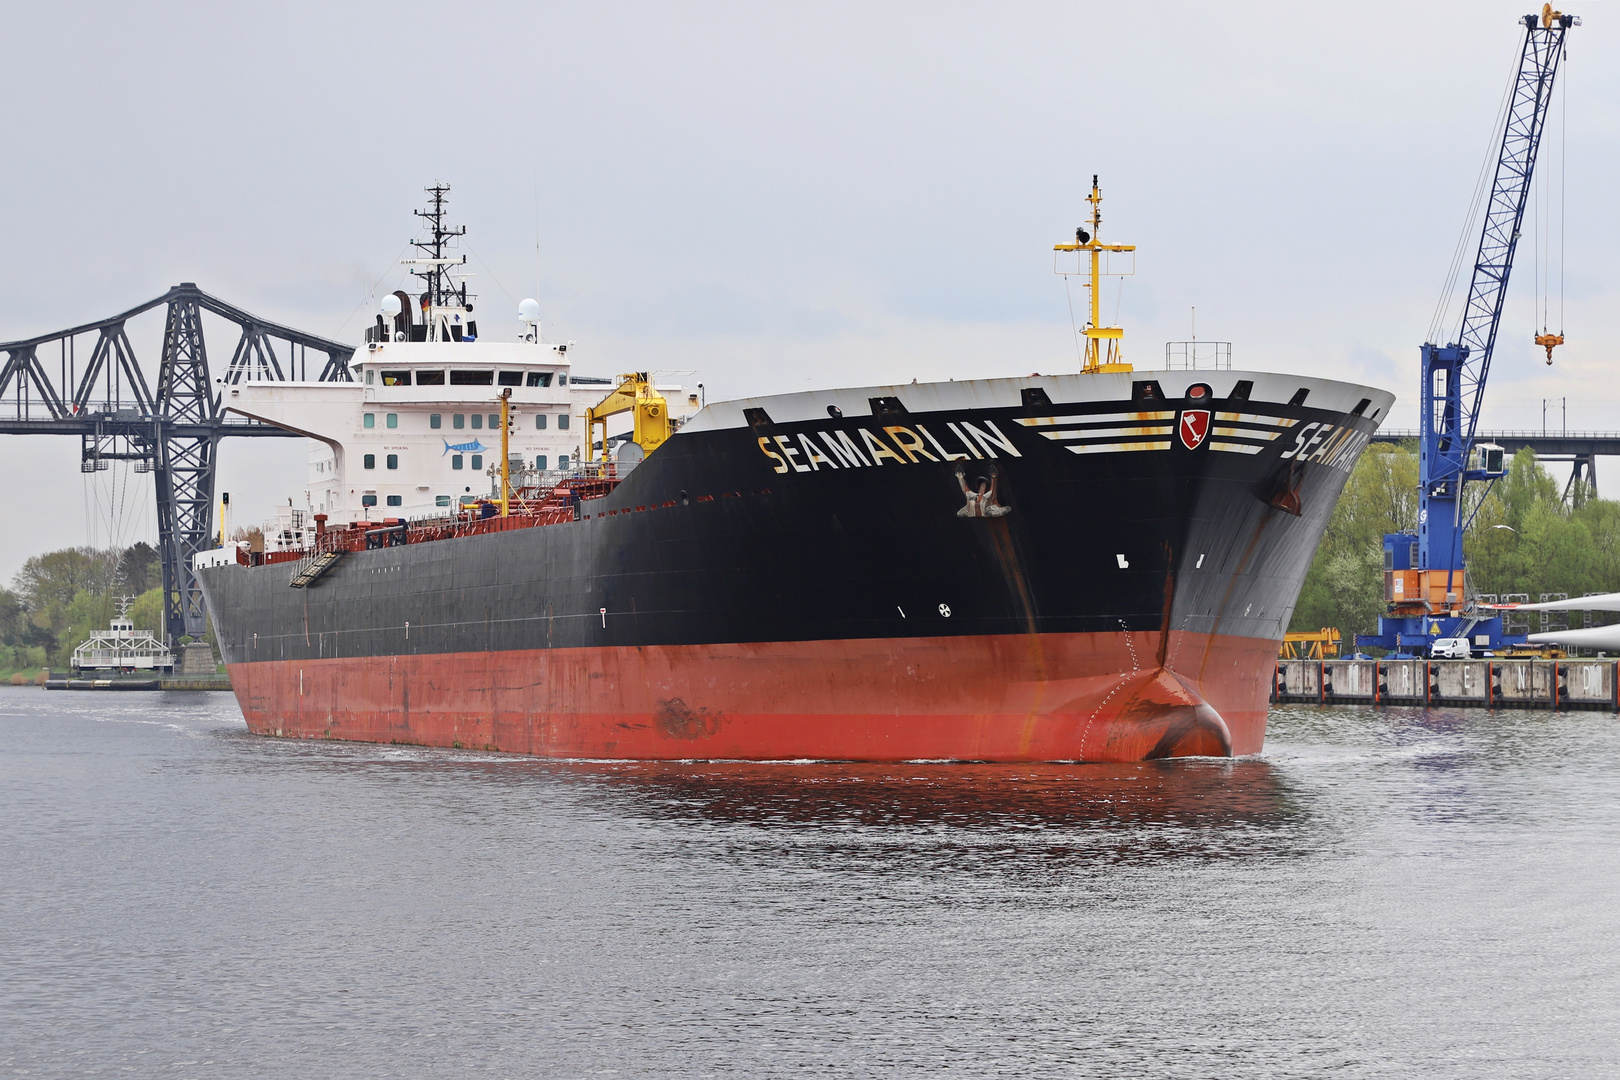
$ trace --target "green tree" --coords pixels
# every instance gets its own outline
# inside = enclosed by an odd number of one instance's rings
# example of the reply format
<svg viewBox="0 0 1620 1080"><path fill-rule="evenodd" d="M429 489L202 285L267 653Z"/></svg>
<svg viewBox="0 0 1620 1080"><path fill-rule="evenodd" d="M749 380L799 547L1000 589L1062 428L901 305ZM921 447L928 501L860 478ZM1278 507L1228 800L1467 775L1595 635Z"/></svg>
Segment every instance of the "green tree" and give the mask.
<svg viewBox="0 0 1620 1080"><path fill-rule="evenodd" d="M1573 485L1567 502L1557 481L1540 465L1533 450L1525 448L1514 456L1504 477L1493 486L1471 485L1472 524L1464 540L1468 595L1549 592L1582 593L1620 591L1620 503L1597 498L1594 491ZM1383 609L1382 534L1415 531L1417 506L1417 460L1415 447L1373 443L1360 460L1346 484L1305 581L1290 629L1307 630L1336 625L1345 635L1370 632Z"/></svg>
<svg viewBox="0 0 1620 1080"><path fill-rule="evenodd" d="M37 660L17 659L10 666L17 667L36 666L45 662L44 650L55 648L55 636L48 627L36 623L22 597L10 590L0 588L0 648L10 649L17 656L38 654ZM4 665L4 659L0 657L0 665Z"/></svg>
<svg viewBox="0 0 1620 1080"><path fill-rule="evenodd" d="M12 645L21 643L25 630L32 627L26 609L19 595L9 590L0 587L0 644Z"/></svg>
<svg viewBox="0 0 1620 1080"><path fill-rule="evenodd" d="M129 615L136 629L149 631L161 640L164 635L164 609L162 588L159 586L142 593L134 602L129 611Z"/></svg>
<svg viewBox="0 0 1620 1080"><path fill-rule="evenodd" d="M140 595L160 585L161 573L160 555L154 547L143 541L124 549L119 559L118 576L118 587L130 595Z"/></svg>
<svg viewBox="0 0 1620 1080"><path fill-rule="evenodd" d="M43 620L52 630L61 630L66 609L82 591L97 595L105 594L116 572L117 553L85 547L64 549L30 558L16 576L13 584L37 622Z"/></svg>
<svg viewBox="0 0 1620 1080"><path fill-rule="evenodd" d="M1572 485L1566 502L1556 480L1544 471L1531 448L1516 453L1505 477L1483 498L1473 527L1465 540L1471 589L1480 594L1564 592L1571 594L1620 591L1620 503L1599 498L1583 485Z"/></svg>
<svg viewBox="0 0 1620 1080"><path fill-rule="evenodd" d="M1339 629L1347 645L1356 633L1370 632L1383 609L1382 538L1385 533L1415 529L1417 512L1417 456L1412 446L1374 443L1368 447L1346 483L1312 563L1290 624L1290 630L1301 631L1331 626Z"/></svg>
<svg viewBox="0 0 1620 1080"><path fill-rule="evenodd" d="M92 630L105 629L116 612L111 596L106 593L97 594L86 590L78 593L62 610L62 628L57 637L57 645L50 655L53 667L68 667L74 649L89 637Z"/></svg>

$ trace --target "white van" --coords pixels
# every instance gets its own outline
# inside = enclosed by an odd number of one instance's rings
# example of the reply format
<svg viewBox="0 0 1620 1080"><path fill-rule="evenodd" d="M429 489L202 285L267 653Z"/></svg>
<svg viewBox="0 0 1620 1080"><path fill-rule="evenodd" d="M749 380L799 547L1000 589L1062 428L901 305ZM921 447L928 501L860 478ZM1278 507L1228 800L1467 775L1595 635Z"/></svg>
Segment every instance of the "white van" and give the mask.
<svg viewBox="0 0 1620 1080"><path fill-rule="evenodd" d="M1430 647L1430 657L1436 659L1469 659L1473 653L1467 638L1453 637L1451 638L1440 638L1433 641Z"/></svg>

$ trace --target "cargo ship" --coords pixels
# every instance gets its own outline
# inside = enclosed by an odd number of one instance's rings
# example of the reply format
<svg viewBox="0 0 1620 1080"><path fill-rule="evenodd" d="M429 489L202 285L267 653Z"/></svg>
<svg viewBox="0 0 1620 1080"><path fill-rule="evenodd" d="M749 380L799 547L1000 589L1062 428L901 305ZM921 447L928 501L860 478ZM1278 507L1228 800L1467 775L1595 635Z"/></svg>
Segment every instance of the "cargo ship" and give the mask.
<svg viewBox="0 0 1620 1080"><path fill-rule="evenodd" d="M1314 551L1350 470L1394 399L1386 392L1345 382L1220 368L1137 371L1120 356L1122 333L1097 317L1098 259L1130 248L1098 241L1100 191L1093 183L1091 227L1057 249L1090 263L1092 314L1079 373L842 388L692 404L685 417L644 373L629 374L579 408L567 349L542 343L534 306L525 301L517 342L481 339L442 245L427 248L422 298L387 297L349 384L241 384L226 391L230 409L316 439L302 520L259 553L231 545L197 556L198 573L230 678L251 731L265 735L477 748L565 758L1108 761L1253 754L1262 748L1276 653ZM479 474L470 415L506 442Z"/></svg>

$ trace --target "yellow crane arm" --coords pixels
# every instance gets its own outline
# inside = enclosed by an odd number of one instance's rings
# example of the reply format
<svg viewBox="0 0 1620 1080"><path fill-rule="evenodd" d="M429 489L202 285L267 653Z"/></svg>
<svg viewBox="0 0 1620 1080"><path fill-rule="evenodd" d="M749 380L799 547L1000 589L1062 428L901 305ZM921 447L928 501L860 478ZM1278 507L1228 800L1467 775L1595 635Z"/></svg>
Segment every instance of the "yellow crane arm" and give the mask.
<svg viewBox="0 0 1620 1080"><path fill-rule="evenodd" d="M587 461L595 460L594 447L597 441L596 426L601 426L602 457L606 459L607 418L625 412L632 412L632 438L646 453L650 453L668 439L672 433L667 401L656 391L645 372L619 375L620 384L593 407L587 408L584 415L587 427L586 449Z"/></svg>

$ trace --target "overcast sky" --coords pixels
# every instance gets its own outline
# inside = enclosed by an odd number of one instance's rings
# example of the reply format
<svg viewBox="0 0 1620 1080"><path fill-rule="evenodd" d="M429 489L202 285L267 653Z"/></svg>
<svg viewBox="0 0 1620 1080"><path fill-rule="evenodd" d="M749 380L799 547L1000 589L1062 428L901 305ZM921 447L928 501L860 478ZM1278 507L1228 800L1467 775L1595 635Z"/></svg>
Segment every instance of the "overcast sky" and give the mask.
<svg viewBox="0 0 1620 1080"><path fill-rule="evenodd" d="M1162 367L1165 341L1186 339L1194 306L1200 339L1231 340L1235 365L1365 381L1396 392L1395 427L1415 424L1416 364L1520 44L1526 0L1371 4L414 4L7 6L7 152L0 193L11 257L0 263L0 340L23 338L118 312L185 279L260 316L357 342L380 294L392 288L428 182L450 182L453 220L466 224L484 335L516 335L515 300L537 295L551 340L575 339L580 370L695 372L711 399L827 386L1076 370L1068 300L1049 251L1082 221L1090 175L1102 175L1106 240L1139 244L1136 274L1103 292L1125 327L1128 360ZM1570 428L1620 429L1615 358L1620 296L1609 266L1620 232L1614 177L1620 174L1620 19L1607 2L1581 5L1559 96L1569 103L1553 117L1541 164L1567 208L1562 347L1552 368L1539 361L1532 245L1523 243L1488 393L1486 426L1541 427L1542 398L1567 398ZM80 475L76 439L9 436L0 484L13 513L0 522L0 581L32 554L58 546L156 538L146 478ZM220 485L249 519L302 488L304 451L293 441L226 441ZM1620 462L1608 460L1598 478L1620 495ZM235 340L210 341L221 364Z"/></svg>

